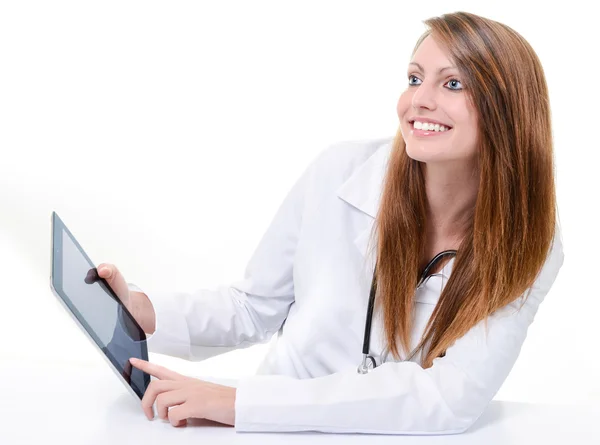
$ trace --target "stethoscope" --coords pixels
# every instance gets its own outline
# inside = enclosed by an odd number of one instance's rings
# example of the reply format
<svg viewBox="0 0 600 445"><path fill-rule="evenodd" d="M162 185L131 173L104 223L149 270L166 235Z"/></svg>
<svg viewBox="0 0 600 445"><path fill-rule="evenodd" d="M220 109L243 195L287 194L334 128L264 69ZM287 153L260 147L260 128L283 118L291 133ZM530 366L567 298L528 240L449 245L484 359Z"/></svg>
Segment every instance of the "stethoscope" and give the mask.
<svg viewBox="0 0 600 445"><path fill-rule="evenodd" d="M375 272L374 271L367 312L363 346L363 359L357 370L361 374L365 374L376 367L376 362L373 356L368 355L370 344L370 338L372 317L376 290ZM447 255L456 256L457 250L446 250L439 253L427 264L421 275L417 285L417 289L423 285L429 278L436 274L430 274L429 271L433 269L440 259ZM417 352L419 347L416 347L404 361L409 361Z"/></svg>

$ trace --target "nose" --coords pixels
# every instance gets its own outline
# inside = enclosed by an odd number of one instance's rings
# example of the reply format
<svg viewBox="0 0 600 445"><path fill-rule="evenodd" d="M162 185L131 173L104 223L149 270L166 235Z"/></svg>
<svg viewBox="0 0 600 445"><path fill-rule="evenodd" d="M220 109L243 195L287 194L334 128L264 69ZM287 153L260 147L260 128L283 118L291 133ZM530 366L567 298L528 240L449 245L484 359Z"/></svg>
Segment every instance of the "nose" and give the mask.
<svg viewBox="0 0 600 445"><path fill-rule="evenodd" d="M436 108L435 93L436 95L435 88L432 84L431 87L427 82L423 81L416 89L413 95L412 100L412 104L413 108L417 109L422 108L426 108L432 110Z"/></svg>

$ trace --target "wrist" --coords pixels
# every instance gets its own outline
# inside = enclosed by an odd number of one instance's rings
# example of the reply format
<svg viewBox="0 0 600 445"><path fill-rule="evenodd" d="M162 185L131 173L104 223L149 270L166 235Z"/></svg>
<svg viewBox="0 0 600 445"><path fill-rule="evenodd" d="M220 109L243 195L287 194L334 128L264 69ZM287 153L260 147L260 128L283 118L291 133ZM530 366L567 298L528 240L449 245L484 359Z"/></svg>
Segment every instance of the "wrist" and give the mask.
<svg viewBox="0 0 600 445"><path fill-rule="evenodd" d="M146 334L153 334L155 331L155 316L154 309L146 294L135 291L130 291L130 299L128 307L129 310L140 325Z"/></svg>
<svg viewBox="0 0 600 445"><path fill-rule="evenodd" d="M226 387L227 391L225 415L224 423L229 424L227 425L235 426L235 409L236 391L236 387Z"/></svg>
<svg viewBox="0 0 600 445"><path fill-rule="evenodd" d="M227 386L219 385L219 394L217 397L216 409L208 409L207 418L226 425L235 426L235 410L236 388Z"/></svg>

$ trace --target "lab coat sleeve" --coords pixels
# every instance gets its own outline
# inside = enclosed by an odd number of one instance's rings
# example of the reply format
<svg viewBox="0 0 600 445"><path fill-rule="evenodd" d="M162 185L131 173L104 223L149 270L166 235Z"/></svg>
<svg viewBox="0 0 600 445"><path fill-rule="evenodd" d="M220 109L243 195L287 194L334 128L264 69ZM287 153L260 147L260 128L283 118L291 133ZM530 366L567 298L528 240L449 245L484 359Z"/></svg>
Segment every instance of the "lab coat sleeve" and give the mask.
<svg viewBox="0 0 600 445"><path fill-rule="evenodd" d="M146 293L155 311L156 321L155 333L147 336L148 351L195 361L200 361L236 349L244 348L256 343L266 343L281 327L295 298L293 279L293 264L302 221L305 191L311 180L317 157L309 164L288 192L254 252L246 268L244 278L228 286L223 285L215 289L200 289L190 292L144 290L132 283L128 283L130 290Z"/></svg>
<svg viewBox="0 0 600 445"><path fill-rule="evenodd" d="M488 330L486 335L483 321L477 324L447 349L444 357L436 358L430 368L424 369L416 362L386 362L366 374L358 374L356 369L361 358L357 355L357 365L331 375L310 379L297 379L279 375L259 375L241 378L238 382L235 407L235 427L237 432L269 432L314 431L338 433L404 434L420 435L464 433L479 418L502 385L516 361L530 325L533 321L539 306L551 287L564 261L562 246L559 234L538 277L531 288L531 294L519 311L525 295L488 316Z"/></svg>

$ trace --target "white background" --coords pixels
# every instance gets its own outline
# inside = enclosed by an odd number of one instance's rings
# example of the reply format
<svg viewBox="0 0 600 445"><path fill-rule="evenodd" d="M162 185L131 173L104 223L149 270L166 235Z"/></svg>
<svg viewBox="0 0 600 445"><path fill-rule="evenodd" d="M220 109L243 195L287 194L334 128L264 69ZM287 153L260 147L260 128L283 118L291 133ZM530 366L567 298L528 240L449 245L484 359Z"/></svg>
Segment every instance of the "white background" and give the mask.
<svg viewBox="0 0 600 445"><path fill-rule="evenodd" d="M50 364L57 360L109 369L59 305L49 288L51 211L56 210L96 264L110 261L121 269L127 280L142 286L188 290L214 287L241 279L246 264L285 194L312 158L329 144L342 140L392 136L397 129L396 100L407 84L406 71L412 48L424 28L422 19L462 9L497 20L515 28L531 43L542 61L549 85L554 128L557 189L566 259L562 270L530 330L518 361L496 399L520 401L573 402L600 398L600 361L598 355L600 292L598 273L598 148L598 72L591 69L597 52L596 23L583 1L544 4L520 2L288 1L174 1L16 1L0 3L0 276L2 280L0 320L0 360L19 360ZM185 374L235 378L254 373L268 345L258 345L195 363L153 353L150 359Z"/></svg>

